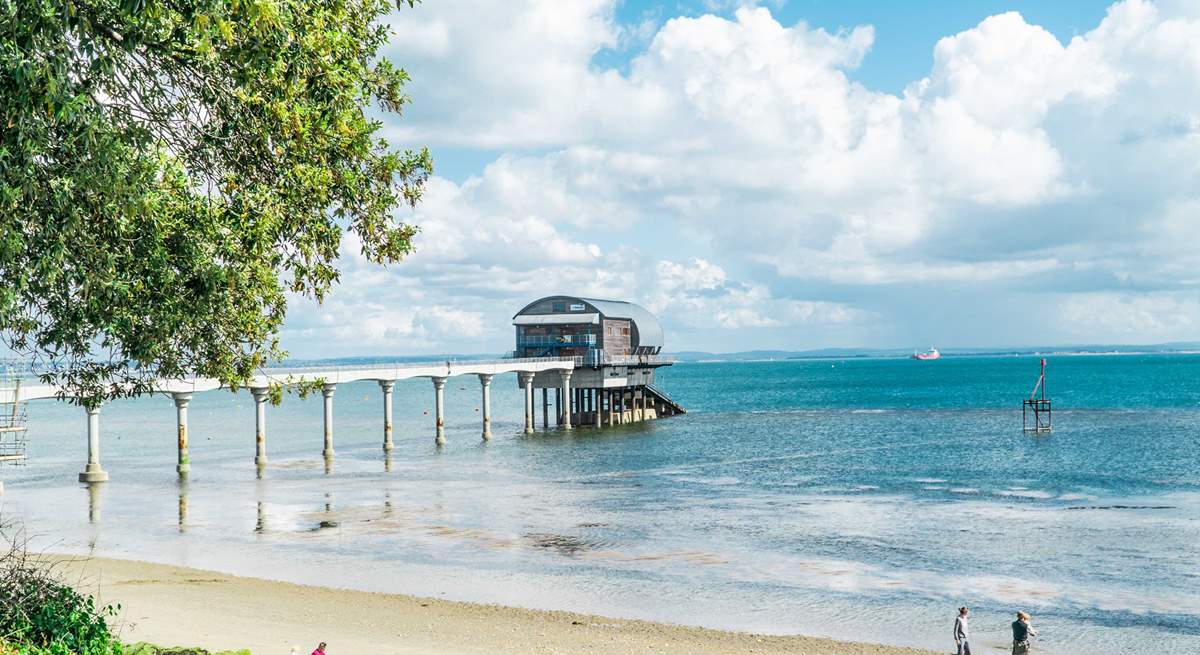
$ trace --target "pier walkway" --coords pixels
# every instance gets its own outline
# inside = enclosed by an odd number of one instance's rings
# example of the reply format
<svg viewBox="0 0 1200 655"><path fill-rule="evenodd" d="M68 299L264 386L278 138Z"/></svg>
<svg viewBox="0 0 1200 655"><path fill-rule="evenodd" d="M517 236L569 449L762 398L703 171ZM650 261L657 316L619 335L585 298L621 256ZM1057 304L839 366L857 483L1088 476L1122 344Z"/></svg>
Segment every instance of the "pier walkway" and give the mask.
<svg viewBox="0 0 1200 655"><path fill-rule="evenodd" d="M536 375L559 374L565 394L569 393L571 373L580 363L576 357L541 357L467 361L424 362L380 365L290 367L264 370L245 385L254 398L256 407L255 464L260 469L266 465L266 407L273 387L320 383L324 402L324 457L333 457L333 397L338 384L366 380L378 381L382 394L383 416L383 450L393 449L392 428L392 390L397 379L430 378L434 389L435 411L435 440L438 445L445 444L443 390L448 378L465 375L476 375L481 385L482 403L481 439L488 440L492 437L490 387L494 376L515 372L525 393L525 432L534 432L534 406L532 381ZM155 393L170 396L176 406L178 450L177 473L186 478L190 469L188 449L188 406L193 394L224 388L218 380L210 378L192 378L176 380L158 380ZM78 475L81 482L102 482L109 479L100 462L100 407L83 407L87 415L88 456L86 468ZM0 388L0 403L16 404L39 399L62 399L69 396L60 388L26 380Z"/></svg>

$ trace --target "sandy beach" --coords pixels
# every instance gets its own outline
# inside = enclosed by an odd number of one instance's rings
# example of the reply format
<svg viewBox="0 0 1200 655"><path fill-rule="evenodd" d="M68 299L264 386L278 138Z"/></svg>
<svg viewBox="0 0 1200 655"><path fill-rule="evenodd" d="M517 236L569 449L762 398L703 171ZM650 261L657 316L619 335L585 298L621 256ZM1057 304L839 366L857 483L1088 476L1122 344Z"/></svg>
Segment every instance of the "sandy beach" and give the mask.
<svg viewBox="0 0 1200 655"><path fill-rule="evenodd" d="M795 636L768 636L562 612L553 612L309 586L235 576L209 571L141 562L98 558L86 559L52 556L64 578L107 604L121 603L119 632L125 642L146 641L162 645L197 646L212 650L250 648L256 655L285 654L294 646L306 654L320 641L328 642L331 655L355 653L438 654L524 654L535 653L611 655L634 653L713 654L928 655L932 651Z"/></svg>

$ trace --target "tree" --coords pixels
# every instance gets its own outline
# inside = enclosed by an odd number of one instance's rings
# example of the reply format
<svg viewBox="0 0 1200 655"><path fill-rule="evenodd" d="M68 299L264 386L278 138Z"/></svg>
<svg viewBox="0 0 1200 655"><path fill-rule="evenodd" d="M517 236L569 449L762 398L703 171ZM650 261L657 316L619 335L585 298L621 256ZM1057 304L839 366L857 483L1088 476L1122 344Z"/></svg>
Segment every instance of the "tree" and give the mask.
<svg viewBox="0 0 1200 655"><path fill-rule="evenodd" d="M393 218L397 207L416 204L433 166L427 150L394 152L380 136L381 124L371 112L401 112L407 74L379 55L389 33L382 17L417 0L0 0L0 330L9 349L42 363L45 379L88 403L153 391L154 377L207 376L237 388L265 364L283 357L278 338L289 292L321 301L338 279L336 262L343 236L356 234L363 256L381 265L396 262L411 252L415 228Z"/></svg>

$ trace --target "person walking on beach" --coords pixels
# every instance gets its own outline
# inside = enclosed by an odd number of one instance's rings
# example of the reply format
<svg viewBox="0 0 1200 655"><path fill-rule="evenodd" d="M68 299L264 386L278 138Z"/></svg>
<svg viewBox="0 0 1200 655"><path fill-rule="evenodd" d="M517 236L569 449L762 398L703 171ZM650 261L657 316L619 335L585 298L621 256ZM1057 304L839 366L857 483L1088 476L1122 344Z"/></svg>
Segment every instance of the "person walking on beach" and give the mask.
<svg viewBox="0 0 1200 655"><path fill-rule="evenodd" d="M955 620L953 631L954 640L957 647L957 655L971 655L971 650L969 646L969 631L968 620L969 608L960 606L958 615Z"/></svg>
<svg viewBox="0 0 1200 655"><path fill-rule="evenodd" d="M325 655L326 646L326 642L320 642L316 649L315 649L311 655Z"/></svg>
<svg viewBox="0 0 1200 655"><path fill-rule="evenodd" d="M1017 611L1017 619L1012 624L1013 640L1012 655L1024 655L1030 652L1032 637L1036 636L1037 632L1030 624L1030 615L1023 611Z"/></svg>

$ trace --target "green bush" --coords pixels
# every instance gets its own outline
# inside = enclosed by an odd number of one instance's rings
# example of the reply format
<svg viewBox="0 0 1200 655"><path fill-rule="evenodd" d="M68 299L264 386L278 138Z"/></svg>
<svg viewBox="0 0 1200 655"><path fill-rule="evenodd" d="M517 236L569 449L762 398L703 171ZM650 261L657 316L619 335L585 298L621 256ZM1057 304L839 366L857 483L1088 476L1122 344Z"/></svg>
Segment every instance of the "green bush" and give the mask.
<svg viewBox="0 0 1200 655"><path fill-rule="evenodd" d="M0 543L6 546L0 558L0 655L210 655L207 651L195 648L166 648L146 643L124 646L113 636L108 624L120 609L120 605L97 606L92 596L80 593L64 583L55 575L52 565L28 556L21 540L10 540L11 530L0 524ZM211 654L216 655L251 655L248 649Z"/></svg>
<svg viewBox="0 0 1200 655"><path fill-rule="evenodd" d="M0 534L0 541L9 546L0 558L0 645L0 654L6 651L20 655L123 655L122 647L109 630L107 620L119 611L119 606L97 607L92 596L81 594L59 581L47 564L28 557L23 545Z"/></svg>

